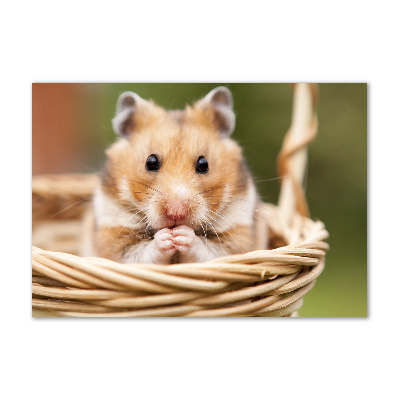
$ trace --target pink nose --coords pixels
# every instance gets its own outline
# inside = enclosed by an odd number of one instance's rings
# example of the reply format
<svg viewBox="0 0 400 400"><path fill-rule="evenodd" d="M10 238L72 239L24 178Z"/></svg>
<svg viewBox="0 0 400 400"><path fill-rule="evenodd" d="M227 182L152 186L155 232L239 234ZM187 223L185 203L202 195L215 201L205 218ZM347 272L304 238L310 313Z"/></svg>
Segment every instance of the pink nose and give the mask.
<svg viewBox="0 0 400 400"><path fill-rule="evenodd" d="M167 213L168 216L173 219L181 219L185 217L186 217L187 213L188 210L186 205L182 202L178 201L173 203L168 204Z"/></svg>

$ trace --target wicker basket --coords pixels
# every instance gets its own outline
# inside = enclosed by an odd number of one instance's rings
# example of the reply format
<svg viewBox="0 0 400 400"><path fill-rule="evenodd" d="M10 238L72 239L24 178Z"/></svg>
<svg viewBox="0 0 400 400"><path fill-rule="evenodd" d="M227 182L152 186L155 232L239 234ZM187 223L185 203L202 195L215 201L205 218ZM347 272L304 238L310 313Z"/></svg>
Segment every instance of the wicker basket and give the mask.
<svg viewBox="0 0 400 400"><path fill-rule="evenodd" d="M33 246L32 253L32 294L33 316L108 317L198 316L205 317L238 316L295 316L303 301L303 296L314 286L316 278L323 272L328 234L322 222L315 222L309 218L307 205L302 187L307 159L307 147L316 135L317 127L316 109L317 89L316 84L295 84L294 89L294 104L292 124L285 138L283 147L278 159L282 186L278 206L266 203L258 210L261 218L268 224L270 249L229 256L202 263L178 264L167 266L148 264L121 264L101 258L82 258L78 256L80 249L83 215L98 179L96 175L70 175L38 176L33 178L32 187Z"/></svg>

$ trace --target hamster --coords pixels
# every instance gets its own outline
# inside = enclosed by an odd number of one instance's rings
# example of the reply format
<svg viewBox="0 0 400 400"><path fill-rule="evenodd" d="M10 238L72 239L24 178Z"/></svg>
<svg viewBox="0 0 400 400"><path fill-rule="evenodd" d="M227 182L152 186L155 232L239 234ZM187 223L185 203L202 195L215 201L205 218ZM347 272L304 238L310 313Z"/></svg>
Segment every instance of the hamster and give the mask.
<svg viewBox="0 0 400 400"><path fill-rule="evenodd" d="M202 262L222 256L264 249L267 245L265 224L255 214L260 201L253 179L244 159L240 146L230 138L235 128L235 117L231 92L225 87L217 87L202 99L182 110L167 111L153 102L145 100L134 92L125 92L118 98L116 115L112 122L113 128L119 139L106 151L107 159L100 176L100 182L93 196L93 204L88 217L90 233L86 246L86 255L102 257L122 263L145 263L164 264Z"/></svg>

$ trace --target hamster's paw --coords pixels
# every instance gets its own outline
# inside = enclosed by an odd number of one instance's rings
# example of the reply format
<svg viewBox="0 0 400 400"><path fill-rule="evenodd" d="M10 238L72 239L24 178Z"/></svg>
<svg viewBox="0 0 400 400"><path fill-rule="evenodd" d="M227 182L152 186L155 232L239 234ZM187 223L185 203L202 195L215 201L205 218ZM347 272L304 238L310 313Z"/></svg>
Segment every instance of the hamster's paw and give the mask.
<svg viewBox="0 0 400 400"><path fill-rule="evenodd" d="M169 256L173 255L176 251L172 238L173 238L172 232L169 228L164 228L157 232L154 237L154 241L159 252L164 256Z"/></svg>
<svg viewBox="0 0 400 400"><path fill-rule="evenodd" d="M185 225L181 225L171 230L172 236L172 241L175 247L179 252L184 253L193 251L195 247L200 243L195 239L198 239L193 229Z"/></svg>

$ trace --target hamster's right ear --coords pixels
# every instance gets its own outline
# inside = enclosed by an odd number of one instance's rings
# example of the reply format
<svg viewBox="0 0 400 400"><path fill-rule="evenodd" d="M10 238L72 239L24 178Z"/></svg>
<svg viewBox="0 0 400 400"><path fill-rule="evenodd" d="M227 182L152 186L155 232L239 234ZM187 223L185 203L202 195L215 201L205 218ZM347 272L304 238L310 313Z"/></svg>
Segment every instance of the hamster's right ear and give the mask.
<svg viewBox="0 0 400 400"><path fill-rule="evenodd" d="M196 105L202 109L210 110L212 115L213 123L216 128L222 137L227 137L231 135L235 127L235 115L233 111L233 100L232 95L228 88L222 86L214 89L210 92L201 100Z"/></svg>
<svg viewBox="0 0 400 400"><path fill-rule="evenodd" d="M141 107L146 107L149 102L143 100L140 96L133 92L128 91L121 94L118 99L117 104L116 116L112 119L112 125L115 132L119 136L127 138L135 129L135 115Z"/></svg>

